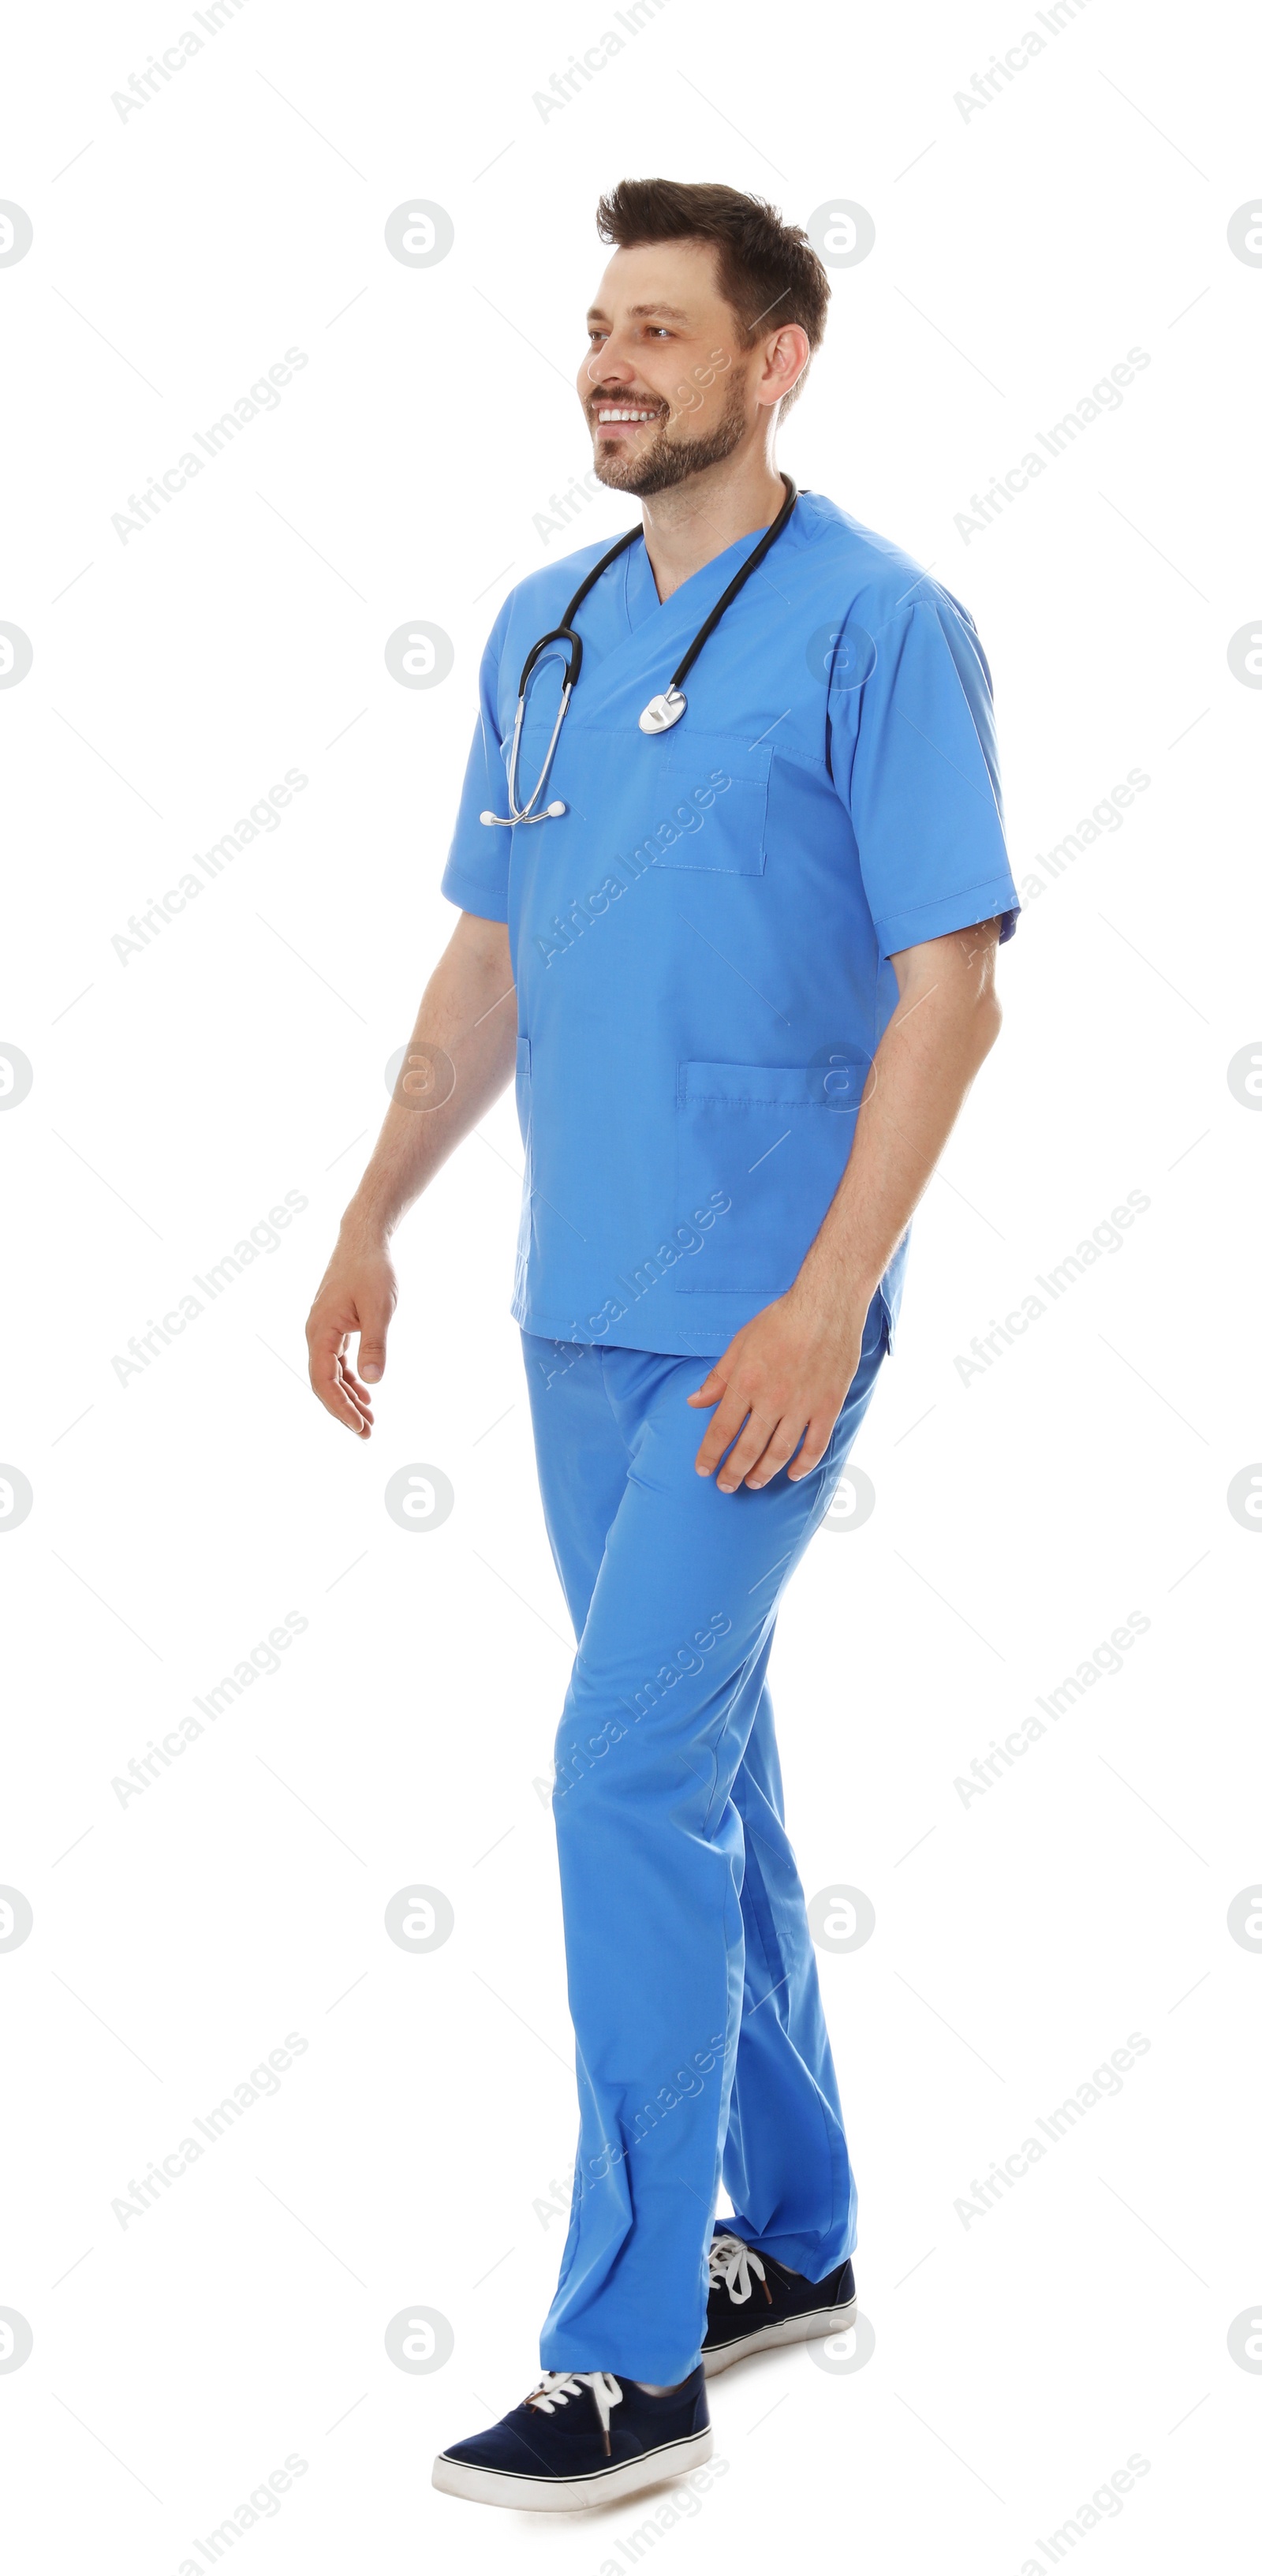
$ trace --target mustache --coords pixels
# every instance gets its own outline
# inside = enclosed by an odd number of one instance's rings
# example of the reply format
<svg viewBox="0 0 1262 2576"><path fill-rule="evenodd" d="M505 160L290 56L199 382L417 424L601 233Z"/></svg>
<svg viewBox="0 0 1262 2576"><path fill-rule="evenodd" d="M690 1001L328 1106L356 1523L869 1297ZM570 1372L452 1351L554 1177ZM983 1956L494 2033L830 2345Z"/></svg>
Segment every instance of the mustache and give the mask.
<svg viewBox="0 0 1262 2576"><path fill-rule="evenodd" d="M618 390L598 392L586 398L588 410L603 407L644 410L658 416L664 416L669 407L652 397L643 397Z"/></svg>

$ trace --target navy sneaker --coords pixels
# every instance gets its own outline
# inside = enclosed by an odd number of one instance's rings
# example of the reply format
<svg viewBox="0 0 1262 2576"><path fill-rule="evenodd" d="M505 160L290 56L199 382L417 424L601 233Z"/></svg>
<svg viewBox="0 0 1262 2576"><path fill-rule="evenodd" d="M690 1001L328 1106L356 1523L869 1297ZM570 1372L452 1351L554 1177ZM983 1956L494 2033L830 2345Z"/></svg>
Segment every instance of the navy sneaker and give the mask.
<svg viewBox="0 0 1262 2576"><path fill-rule="evenodd" d="M702 2367L708 2378L749 2355L835 2334L852 2324L857 2310L852 2264L848 2259L816 2284L764 2254L757 2254L736 2235L722 2230L712 2240L709 2255L708 2325L702 2347Z"/></svg>
<svg viewBox="0 0 1262 2576"><path fill-rule="evenodd" d="M613 2501L684 2473L711 2456L713 2445L702 2366L661 2396L651 2396L634 2381L605 2372L546 2372L535 2391L490 2430L448 2447L435 2461L432 2485L455 2496L520 2510L575 2511Z"/></svg>

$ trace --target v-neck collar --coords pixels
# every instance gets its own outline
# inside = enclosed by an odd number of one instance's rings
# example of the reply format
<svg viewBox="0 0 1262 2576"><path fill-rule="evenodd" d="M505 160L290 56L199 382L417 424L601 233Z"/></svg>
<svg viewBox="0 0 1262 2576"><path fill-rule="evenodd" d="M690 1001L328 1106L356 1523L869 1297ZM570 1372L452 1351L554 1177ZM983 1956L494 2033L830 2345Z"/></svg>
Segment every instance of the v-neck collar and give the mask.
<svg viewBox="0 0 1262 2576"><path fill-rule="evenodd" d="M623 595L628 628L633 633L646 624L655 614L669 612L681 602L686 616L689 592L699 601L702 594L693 585L704 584L709 594L695 621L699 624L748 554L753 552L765 531L757 530L734 540L728 548L706 561L673 590L665 601L660 599L644 539L628 548L623 559L624 573ZM772 552L777 552L783 539L789 536L799 513L796 507ZM722 578L711 584L710 576L721 570Z"/></svg>

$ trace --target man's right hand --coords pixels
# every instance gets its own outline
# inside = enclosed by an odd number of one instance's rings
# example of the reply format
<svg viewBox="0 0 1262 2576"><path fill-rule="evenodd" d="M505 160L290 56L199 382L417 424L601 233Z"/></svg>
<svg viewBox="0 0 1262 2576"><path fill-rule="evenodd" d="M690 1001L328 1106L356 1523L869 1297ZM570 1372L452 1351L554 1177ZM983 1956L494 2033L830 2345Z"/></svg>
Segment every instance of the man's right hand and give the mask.
<svg viewBox="0 0 1262 2576"><path fill-rule="evenodd" d="M398 1284L388 1250L392 1230L462 1138L472 1130L512 1079L517 1039L515 995L506 925L461 911L455 931L426 988L408 1049L401 1051L410 1075L399 1074L370 1163L342 1219L338 1241L313 1303L306 1327L311 1386L329 1413L361 1439L371 1436L373 1421L370 1387L384 1375L387 1335L398 1298ZM359 1334L358 1376L345 1357L352 1336Z"/></svg>
<svg viewBox="0 0 1262 2576"><path fill-rule="evenodd" d="M310 1384L327 1410L358 1437L370 1438L373 1424L370 1388L384 1373L387 1335L398 1297L398 1284L385 1239L342 1233L314 1299L306 1327ZM359 1334L358 1377L352 1370L345 1356L352 1335Z"/></svg>

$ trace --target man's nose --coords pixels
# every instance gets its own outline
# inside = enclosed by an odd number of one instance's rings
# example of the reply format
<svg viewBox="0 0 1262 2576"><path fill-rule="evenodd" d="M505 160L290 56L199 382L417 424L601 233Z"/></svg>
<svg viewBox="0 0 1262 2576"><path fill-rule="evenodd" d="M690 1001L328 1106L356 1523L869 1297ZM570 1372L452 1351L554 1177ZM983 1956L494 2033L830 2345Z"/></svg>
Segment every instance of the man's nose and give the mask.
<svg viewBox="0 0 1262 2576"><path fill-rule="evenodd" d="M623 383L635 374L634 364L630 358L623 360L612 346L608 345L600 353L599 358L589 359L587 367L589 382L598 387L605 383Z"/></svg>

